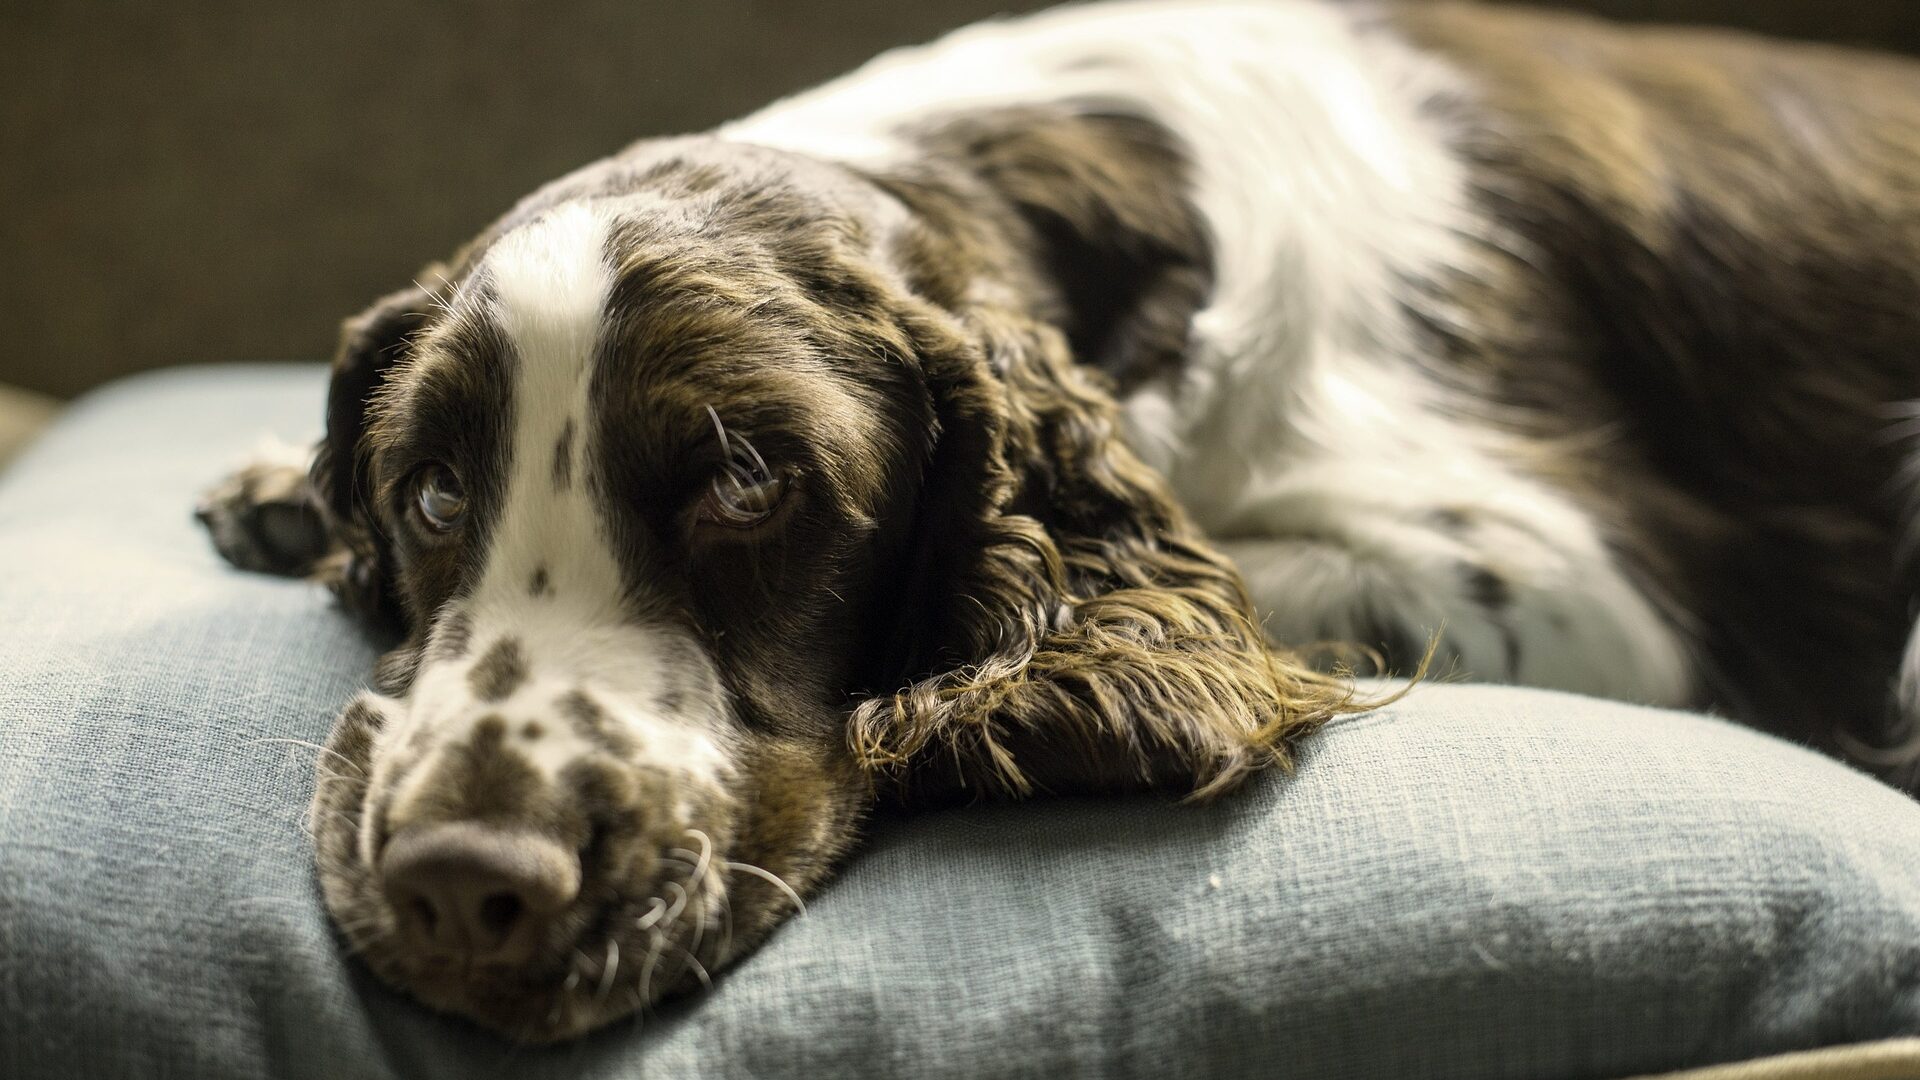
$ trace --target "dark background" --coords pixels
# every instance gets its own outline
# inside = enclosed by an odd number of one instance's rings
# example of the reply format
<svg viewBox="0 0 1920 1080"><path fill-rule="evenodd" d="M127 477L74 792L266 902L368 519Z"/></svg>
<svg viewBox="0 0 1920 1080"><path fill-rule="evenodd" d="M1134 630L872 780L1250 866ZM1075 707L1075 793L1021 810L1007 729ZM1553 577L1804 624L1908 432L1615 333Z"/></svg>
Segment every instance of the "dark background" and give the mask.
<svg viewBox="0 0 1920 1080"><path fill-rule="evenodd" d="M320 3L241 0L110 6L11 0L0 11L0 382L66 396L131 370L191 361L325 358L338 320L449 250L535 185L642 136L700 129L847 69L886 46L920 40L985 15L1046 6L1030 0L615 0ZM1569 5L1631 18L1721 23L1798 36L1920 52L1920 14L1912 0L1568 0Z"/></svg>

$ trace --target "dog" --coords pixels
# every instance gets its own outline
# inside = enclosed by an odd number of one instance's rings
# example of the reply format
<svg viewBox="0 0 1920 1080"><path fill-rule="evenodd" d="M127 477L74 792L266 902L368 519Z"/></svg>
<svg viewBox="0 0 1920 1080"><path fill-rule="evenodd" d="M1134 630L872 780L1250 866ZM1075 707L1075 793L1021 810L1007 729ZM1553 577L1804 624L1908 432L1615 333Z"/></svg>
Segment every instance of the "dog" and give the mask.
<svg viewBox="0 0 1920 1080"><path fill-rule="evenodd" d="M1204 799L1233 789L1326 719L1371 705L1352 673L1433 670L1668 706L1717 709L1912 782L1920 655L1912 640L1920 355L1920 67L1894 58L1710 32L1627 28L1576 16L1442 3L1363 7L1311 0L1130 0L981 24L900 52L705 135L647 140L537 190L454 255L346 324L312 461L262 460L217 487L199 513L235 565L315 578L404 638L338 720L319 766L311 822L325 902L353 952L420 1000L531 1042L567 1038L704 983L791 914L855 844L872 806L1067 792L1157 791Z"/></svg>

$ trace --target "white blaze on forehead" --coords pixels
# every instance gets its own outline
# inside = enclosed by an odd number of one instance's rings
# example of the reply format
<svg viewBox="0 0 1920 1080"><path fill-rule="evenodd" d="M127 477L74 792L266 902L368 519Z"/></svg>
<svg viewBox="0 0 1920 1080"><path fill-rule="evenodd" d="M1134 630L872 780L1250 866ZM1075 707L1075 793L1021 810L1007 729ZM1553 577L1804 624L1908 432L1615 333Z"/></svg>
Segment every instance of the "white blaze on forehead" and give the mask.
<svg viewBox="0 0 1920 1080"><path fill-rule="evenodd" d="M587 362L613 282L607 247L610 221L587 202L566 203L501 237L485 257L485 272L498 304L497 317L516 343L537 341L563 351L577 366Z"/></svg>
<svg viewBox="0 0 1920 1080"><path fill-rule="evenodd" d="M504 636L519 641L532 677L527 689L554 696L574 687L593 693L609 711L635 724L674 722L654 705L662 688L690 682L690 673L671 670L698 654L669 640L667 629L635 625L622 604L624 584L608 521L591 484L590 455L597 420L590 396L614 275L608 244L611 219L593 203L569 203L501 239L485 260L497 322L512 347L513 435L504 499L489 542L482 579L469 607L473 620L471 660ZM655 740L669 746L673 740L660 732Z"/></svg>
<svg viewBox="0 0 1920 1080"><path fill-rule="evenodd" d="M582 465L593 436L594 412L588 398L613 278L607 245L610 221L590 204L571 202L500 239L486 257L484 271L492 292L493 317L511 346L513 432L504 497L490 540L483 578L475 598L476 630L513 631L513 616L527 608L532 577L543 569L554 602L569 605L579 620L615 621L621 585L619 567ZM565 483L558 461L564 445Z"/></svg>

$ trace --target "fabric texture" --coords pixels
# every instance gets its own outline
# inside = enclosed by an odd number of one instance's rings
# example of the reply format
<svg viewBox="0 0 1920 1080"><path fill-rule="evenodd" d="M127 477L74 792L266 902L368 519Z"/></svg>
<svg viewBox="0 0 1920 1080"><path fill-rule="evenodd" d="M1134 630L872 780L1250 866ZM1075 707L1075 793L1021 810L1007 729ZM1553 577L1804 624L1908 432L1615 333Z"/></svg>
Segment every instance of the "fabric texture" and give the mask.
<svg viewBox="0 0 1920 1080"><path fill-rule="evenodd" d="M560 1048L517 1048L382 987L337 948L313 887L301 822L313 754L339 705L366 677L377 645L311 585L237 573L220 564L190 518L195 495L265 435L309 439L319 426L324 372L303 367L182 370L123 383L79 403L0 480L0 1077L62 1077L1034 1077L1587 1078L1627 1076L1920 1032L1920 804L1831 760L1721 721L1539 692L1435 685L1309 740L1300 767L1205 808L1143 798L980 807L877 822L871 840L808 908L706 994Z"/></svg>

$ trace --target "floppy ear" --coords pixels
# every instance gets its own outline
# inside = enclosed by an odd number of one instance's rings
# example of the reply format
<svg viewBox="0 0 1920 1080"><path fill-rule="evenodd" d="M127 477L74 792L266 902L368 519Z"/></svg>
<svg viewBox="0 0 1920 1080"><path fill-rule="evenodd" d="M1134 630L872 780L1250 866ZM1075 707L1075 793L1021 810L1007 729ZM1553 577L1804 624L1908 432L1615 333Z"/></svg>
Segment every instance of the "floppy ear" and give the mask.
<svg viewBox="0 0 1920 1080"><path fill-rule="evenodd" d="M862 762L915 798L951 796L958 788L993 795L1158 788L1205 797L1227 790L1259 767L1288 763L1288 741L1335 714L1360 709L1346 680L1316 672L1265 642L1236 569L1208 545L1156 476L1117 438L1117 407L1096 376L1074 364L1060 331L1018 314L975 309L963 317L965 333L923 347L939 430L920 500L906 599L921 630L909 639L906 689L860 703L850 718L851 743Z"/></svg>
<svg viewBox="0 0 1920 1080"><path fill-rule="evenodd" d="M326 433L316 451L309 478L333 551L317 572L349 609L366 616L398 621L399 613L391 586L382 537L368 507L369 483L361 448L368 405L393 367L408 354L411 337L426 326L434 296L418 284L387 295L344 323L332 370L326 413ZM436 279L430 270L422 279Z"/></svg>

